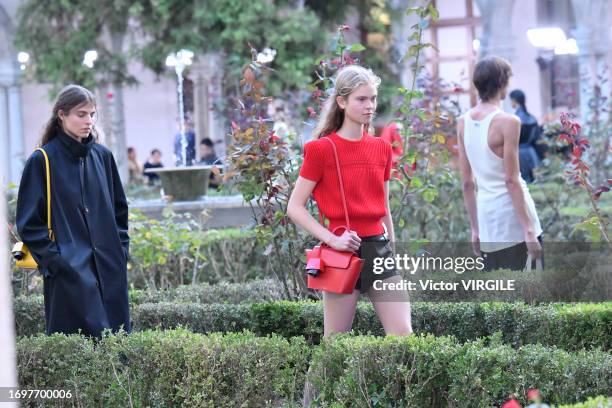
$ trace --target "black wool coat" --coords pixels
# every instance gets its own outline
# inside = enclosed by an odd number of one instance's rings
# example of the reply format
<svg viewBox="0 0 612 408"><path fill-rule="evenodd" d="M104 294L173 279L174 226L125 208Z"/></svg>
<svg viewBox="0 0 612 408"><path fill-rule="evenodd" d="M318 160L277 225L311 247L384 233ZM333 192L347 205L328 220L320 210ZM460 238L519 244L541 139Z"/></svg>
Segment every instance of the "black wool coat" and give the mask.
<svg viewBox="0 0 612 408"><path fill-rule="evenodd" d="M47 213L45 164L43 154L36 150L26 162L18 192L16 223L21 238L30 250L44 277L45 324L47 334L58 332L67 334L81 332L85 335L99 337L104 328L131 330L129 311L127 277L127 259L129 251L128 220L128 206L115 161L110 150L94 141L91 135L81 143L58 129L55 137L43 147L50 159L52 229L56 240L49 239L47 227Z"/></svg>

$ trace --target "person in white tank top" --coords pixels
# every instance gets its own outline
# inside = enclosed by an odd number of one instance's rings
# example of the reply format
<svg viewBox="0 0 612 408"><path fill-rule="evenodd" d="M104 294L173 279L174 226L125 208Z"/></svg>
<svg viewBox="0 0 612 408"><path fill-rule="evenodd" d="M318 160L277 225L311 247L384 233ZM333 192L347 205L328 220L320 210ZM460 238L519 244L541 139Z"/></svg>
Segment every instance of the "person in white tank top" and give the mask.
<svg viewBox="0 0 612 408"><path fill-rule="evenodd" d="M533 260L542 258L541 238L542 230L536 211L535 205L527 187L519 172L519 154L520 120L517 116L503 112L499 107L501 102L506 96L509 79L512 73L510 64L506 60L496 57L488 57L478 62L474 69L473 82L479 93L480 102L459 119L457 129L460 168L463 182L463 195L470 221L473 247L476 254L485 254L485 269L507 268L512 269L522 269L525 265L528 253Z"/></svg>

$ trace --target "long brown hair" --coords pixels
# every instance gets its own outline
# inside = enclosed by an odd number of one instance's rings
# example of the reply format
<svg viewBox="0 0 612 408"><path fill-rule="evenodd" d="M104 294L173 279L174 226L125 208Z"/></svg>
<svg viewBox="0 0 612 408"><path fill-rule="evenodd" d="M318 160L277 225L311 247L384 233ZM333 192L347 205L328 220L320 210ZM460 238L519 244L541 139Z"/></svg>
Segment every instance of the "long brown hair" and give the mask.
<svg viewBox="0 0 612 408"><path fill-rule="evenodd" d="M380 84L381 80L372 70L356 65L349 65L340 69L336 75L333 90L325 102L320 118L313 132L313 136L317 139L337 130L341 128L344 120L344 111L338 105L336 100L339 95L346 99L355 89L362 85L372 85L377 88Z"/></svg>
<svg viewBox="0 0 612 408"><path fill-rule="evenodd" d="M57 130L61 128L61 120L58 114L60 110L67 114L76 107L89 103L93 104L96 108L96 101L93 93L80 85L71 84L64 87L60 92L57 97L52 110L52 116L46 124L43 131L39 146L43 146L52 140L56 136ZM98 139L98 131L94 124L91 134L96 142Z"/></svg>

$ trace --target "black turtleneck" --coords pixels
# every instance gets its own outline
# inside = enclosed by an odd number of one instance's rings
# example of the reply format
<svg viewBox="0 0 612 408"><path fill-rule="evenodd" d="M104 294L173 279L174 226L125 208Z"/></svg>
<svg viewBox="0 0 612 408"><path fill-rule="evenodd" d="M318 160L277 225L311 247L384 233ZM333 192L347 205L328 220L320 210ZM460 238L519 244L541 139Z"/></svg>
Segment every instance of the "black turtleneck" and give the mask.
<svg viewBox="0 0 612 408"><path fill-rule="evenodd" d="M95 142L94 138L91 134L80 142L74 138L69 135L60 127L56 132L56 136L61 143L62 146L72 155L76 157L85 157L88 153L92 146Z"/></svg>

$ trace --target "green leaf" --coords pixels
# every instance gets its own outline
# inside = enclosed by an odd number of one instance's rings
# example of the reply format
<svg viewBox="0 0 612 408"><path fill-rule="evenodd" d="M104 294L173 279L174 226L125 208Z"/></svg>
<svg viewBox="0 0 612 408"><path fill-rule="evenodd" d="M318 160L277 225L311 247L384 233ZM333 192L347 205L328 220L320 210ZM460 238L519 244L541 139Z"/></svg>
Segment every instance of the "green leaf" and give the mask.
<svg viewBox="0 0 612 408"><path fill-rule="evenodd" d="M594 216L579 223L575 225L572 234L574 234L578 231L582 230L588 233L591 241L596 242L601 242L601 230L600 230L598 218Z"/></svg>
<svg viewBox="0 0 612 408"><path fill-rule="evenodd" d="M353 52L360 52L366 50L366 47L359 43L354 43L356 44L352 44L349 48L348 51Z"/></svg>
<svg viewBox="0 0 612 408"><path fill-rule="evenodd" d="M436 198L438 194L437 190L435 188L431 187L429 187L423 192L423 196L424 200L428 202L428 203L432 203Z"/></svg>

